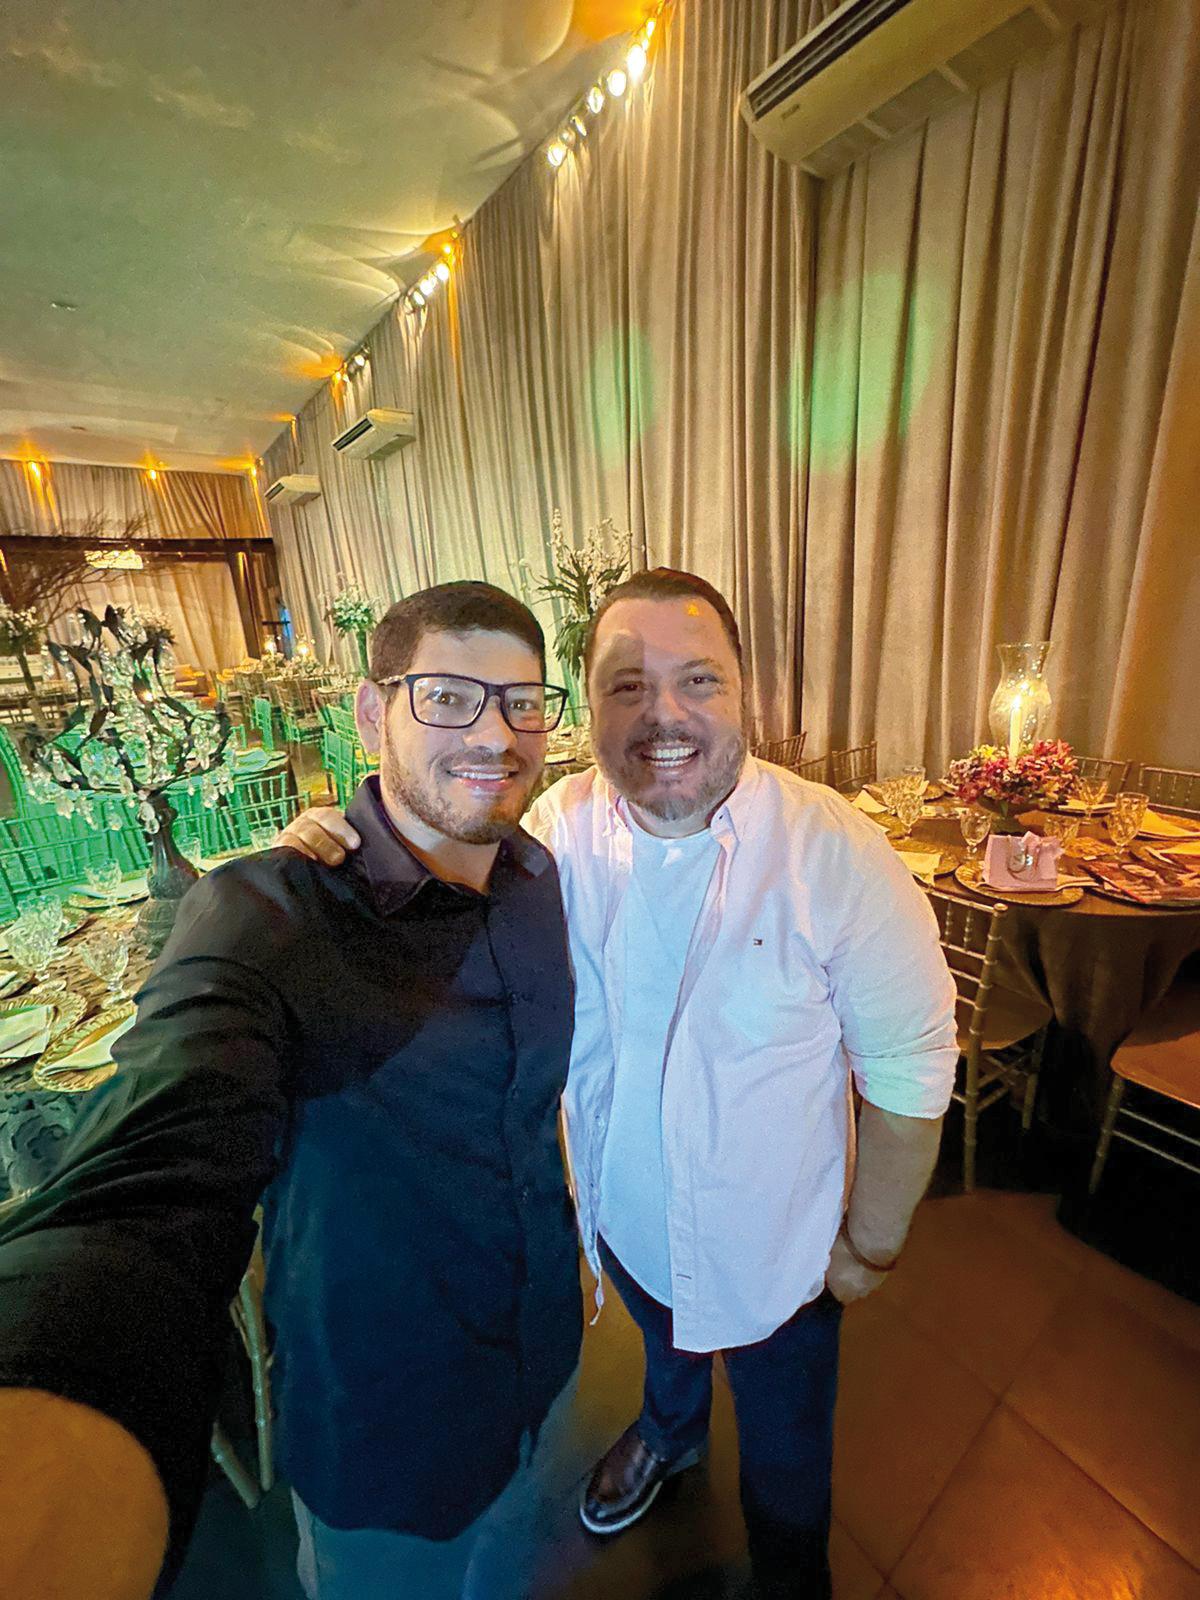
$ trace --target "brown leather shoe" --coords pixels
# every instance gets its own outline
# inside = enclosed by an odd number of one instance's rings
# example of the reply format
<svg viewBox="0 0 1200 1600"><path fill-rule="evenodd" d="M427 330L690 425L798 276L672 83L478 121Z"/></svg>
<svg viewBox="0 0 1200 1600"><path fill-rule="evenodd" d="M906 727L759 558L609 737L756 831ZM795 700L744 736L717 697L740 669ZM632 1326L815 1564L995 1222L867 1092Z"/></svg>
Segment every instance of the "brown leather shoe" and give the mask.
<svg viewBox="0 0 1200 1600"><path fill-rule="evenodd" d="M643 1442L634 1423L599 1462L591 1475L580 1504L580 1519L585 1529L598 1536L614 1535L631 1526L648 1511L667 1480L698 1463L702 1452L697 1447L671 1462L659 1457Z"/></svg>

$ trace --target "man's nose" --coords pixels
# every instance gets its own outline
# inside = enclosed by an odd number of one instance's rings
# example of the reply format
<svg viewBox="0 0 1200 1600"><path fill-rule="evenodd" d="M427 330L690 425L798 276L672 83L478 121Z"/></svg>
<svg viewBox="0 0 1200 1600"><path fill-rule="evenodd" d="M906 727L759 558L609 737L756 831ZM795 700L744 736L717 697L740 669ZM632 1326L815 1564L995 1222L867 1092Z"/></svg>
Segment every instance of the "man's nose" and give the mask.
<svg viewBox="0 0 1200 1600"><path fill-rule="evenodd" d="M498 695L490 694L478 718L464 733L465 742L474 747L501 751L515 748L516 736L503 716Z"/></svg>
<svg viewBox="0 0 1200 1600"><path fill-rule="evenodd" d="M674 688L665 684L659 686L654 692L648 709L650 717L657 722L664 723L678 722L685 719L686 712Z"/></svg>

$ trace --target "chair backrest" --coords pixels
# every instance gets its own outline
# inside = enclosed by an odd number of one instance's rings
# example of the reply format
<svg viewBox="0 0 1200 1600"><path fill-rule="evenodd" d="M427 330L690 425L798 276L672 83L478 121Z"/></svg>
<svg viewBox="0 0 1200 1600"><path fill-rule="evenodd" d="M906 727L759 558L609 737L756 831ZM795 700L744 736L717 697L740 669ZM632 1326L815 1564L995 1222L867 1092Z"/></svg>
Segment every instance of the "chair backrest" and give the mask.
<svg viewBox="0 0 1200 1600"><path fill-rule="evenodd" d="M1151 804L1194 815L1200 815L1200 772L1156 767L1142 766L1140 778L1140 789L1148 795Z"/></svg>
<svg viewBox="0 0 1200 1600"><path fill-rule="evenodd" d="M830 786L830 757L826 755L798 762L792 770L799 776L809 781Z"/></svg>
<svg viewBox="0 0 1200 1600"><path fill-rule="evenodd" d="M1116 795L1126 784L1130 762L1103 758L1076 757L1079 777L1096 780L1101 779L1107 782L1109 796Z"/></svg>
<svg viewBox="0 0 1200 1600"><path fill-rule="evenodd" d="M0 819L0 917L9 918L16 915L23 903L34 895L79 887L85 883L88 867L115 858L124 871L145 870L149 857L148 848L130 808L114 796L100 799L100 824L91 825L78 816L62 817L45 807L39 813Z"/></svg>
<svg viewBox="0 0 1200 1600"><path fill-rule="evenodd" d="M830 756L832 787L843 793L858 792L865 784L875 781L877 774L877 741L845 750L832 752Z"/></svg>
<svg viewBox="0 0 1200 1600"><path fill-rule="evenodd" d="M956 985L956 1017L960 1034L968 1038L968 1053L977 1055L982 1042L988 1005L995 977L1007 908L1002 902L989 905L963 899L936 889L925 889L938 923L940 943Z"/></svg>
<svg viewBox="0 0 1200 1600"><path fill-rule="evenodd" d="M807 733L802 732L784 739L763 741L754 747L753 754L760 759L796 772L800 763Z"/></svg>

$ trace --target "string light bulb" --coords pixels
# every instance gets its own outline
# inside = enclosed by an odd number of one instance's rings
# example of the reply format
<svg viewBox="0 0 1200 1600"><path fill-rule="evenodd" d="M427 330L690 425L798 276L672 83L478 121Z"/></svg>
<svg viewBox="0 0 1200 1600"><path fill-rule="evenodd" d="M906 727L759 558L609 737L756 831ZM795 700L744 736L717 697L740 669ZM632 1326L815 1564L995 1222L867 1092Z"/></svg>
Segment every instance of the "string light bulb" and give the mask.
<svg viewBox="0 0 1200 1600"><path fill-rule="evenodd" d="M42 475L42 468L39 462L30 460L27 464L29 471L34 478L40 482Z"/></svg>
<svg viewBox="0 0 1200 1600"><path fill-rule="evenodd" d="M158 481L158 473L155 468L148 469L146 474L149 481L153 483Z"/></svg>
<svg viewBox="0 0 1200 1600"><path fill-rule="evenodd" d="M590 88L586 97L586 104L589 111L594 115L598 115L602 110L605 103L605 97L603 89L597 84Z"/></svg>
<svg viewBox="0 0 1200 1600"><path fill-rule="evenodd" d="M647 53L644 44L639 42L632 47L626 57L626 69L629 80L635 84L641 80L645 72L647 61Z"/></svg>
<svg viewBox="0 0 1200 1600"><path fill-rule="evenodd" d="M547 150L547 160L554 169L560 167L567 157L567 148L561 139L556 138L549 146Z"/></svg>
<svg viewBox="0 0 1200 1600"><path fill-rule="evenodd" d="M614 98L619 98L624 95L629 80L625 70L619 67L611 70L606 77L605 84L609 95Z"/></svg>
<svg viewBox="0 0 1200 1600"><path fill-rule="evenodd" d="M439 282L437 277L434 273L427 273L419 282L418 287L427 300L438 288Z"/></svg>
<svg viewBox="0 0 1200 1600"><path fill-rule="evenodd" d="M438 279L443 283L447 283L451 275L449 265L443 260L436 263L434 271Z"/></svg>
<svg viewBox="0 0 1200 1600"><path fill-rule="evenodd" d="M414 305L419 308L426 304L426 300L424 295L419 286L411 290L411 299Z"/></svg>
<svg viewBox="0 0 1200 1600"><path fill-rule="evenodd" d="M587 129L586 124L579 114L575 112L570 120L575 133L579 139L585 139L587 136Z"/></svg>
<svg viewBox="0 0 1200 1600"><path fill-rule="evenodd" d="M647 42L653 35L657 25L657 21L655 17L651 17L646 20L642 31Z"/></svg>

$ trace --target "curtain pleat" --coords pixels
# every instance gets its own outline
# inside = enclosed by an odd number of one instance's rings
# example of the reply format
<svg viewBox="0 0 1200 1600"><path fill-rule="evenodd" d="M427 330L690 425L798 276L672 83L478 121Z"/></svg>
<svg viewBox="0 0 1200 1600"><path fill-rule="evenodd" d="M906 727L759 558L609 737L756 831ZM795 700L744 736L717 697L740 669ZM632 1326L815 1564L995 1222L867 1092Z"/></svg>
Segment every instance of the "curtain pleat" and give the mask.
<svg viewBox="0 0 1200 1600"><path fill-rule="evenodd" d="M878 737L885 766L923 754L933 768L983 736L1001 641L1050 637L1056 730L1085 752L1200 766L1200 722L1186 713L1200 635L1188 622L1196 577L1196 217L1200 186L1200 17L1193 0L1126 0L1000 81L821 186L771 157L749 136L736 107L744 85L833 8L829 0L679 0L657 36L648 84L604 112L558 173L532 158L470 220L452 282L419 317L392 309L370 336L371 363L359 379L323 389L266 456L270 477L302 468L322 478L321 500L270 512L297 627L333 647L324 616L332 592L351 579L382 601L434 580L483 575L535 602L555 506L573 538L607 515L628 535L635 565L665 562L701 571L729 595L744 631L758 730L779 735L807 726L813 752ZM419 439L383 463L341 462L328 440L370 404L414 409Z"/></svg>

